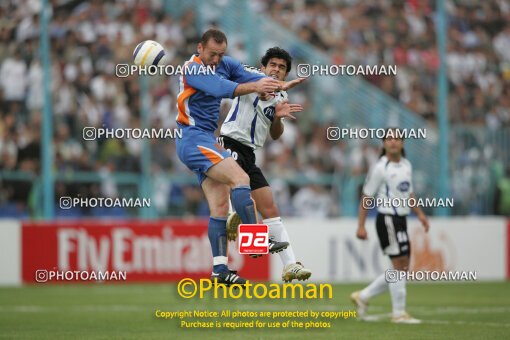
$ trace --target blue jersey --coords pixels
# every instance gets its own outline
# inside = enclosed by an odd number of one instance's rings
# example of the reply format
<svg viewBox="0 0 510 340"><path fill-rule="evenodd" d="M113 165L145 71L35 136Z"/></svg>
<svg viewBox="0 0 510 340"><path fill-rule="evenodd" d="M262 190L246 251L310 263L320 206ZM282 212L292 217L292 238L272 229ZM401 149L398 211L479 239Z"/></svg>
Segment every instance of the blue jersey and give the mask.
<svg viewBox="0 0 510 340"><path fill-rule="evenodd" d="M214 73L203 72L204 65L201 59L196 55L192 55L190 59L186 62L183 68L184 72L179 78L179 92L177 102L178 115L176 119L178 123L187 126L194 126L208 132L212 132L216 130L218 125L221 98L233 98L233 94L239 83L244 83L256 81L266 76L264 75L247 69L238 61L228 56L223 57L219 65L216 66ZM202 67L202 71L198 70Z"/></svg>

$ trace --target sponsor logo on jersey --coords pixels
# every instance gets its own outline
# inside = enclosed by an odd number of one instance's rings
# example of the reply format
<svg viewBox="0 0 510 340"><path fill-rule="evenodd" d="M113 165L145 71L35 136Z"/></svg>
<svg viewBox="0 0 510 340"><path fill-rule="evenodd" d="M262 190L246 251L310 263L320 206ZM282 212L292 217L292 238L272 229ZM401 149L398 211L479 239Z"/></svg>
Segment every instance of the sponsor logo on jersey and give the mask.
<svg viewBox="0 0 510 340"><path fill-rule="evenodd" d="M401 182L397 187L399 191L403 192L407 192L409 190L410 186L410 182L408 181L403 181L405 182Z"/></svg>
<svg viewBox="0 0 510 340"><path fill-rule="evenodd" d="M272 121L274 120L275 108L274 106L270 106L268 107L267 107L263 110L264 114L268 119Z"/></svg>

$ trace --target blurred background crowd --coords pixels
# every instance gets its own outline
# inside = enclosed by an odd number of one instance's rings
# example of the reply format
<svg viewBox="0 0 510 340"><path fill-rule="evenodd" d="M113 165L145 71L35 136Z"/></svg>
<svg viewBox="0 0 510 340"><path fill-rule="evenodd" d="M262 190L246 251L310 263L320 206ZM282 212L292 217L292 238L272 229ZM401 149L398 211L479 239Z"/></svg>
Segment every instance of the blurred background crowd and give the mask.
<svg viewBox="0 0 510 340"><path fill-rule="evenodd" d="M194 52L201 33L197 30L195 12L189 9L179 17L172 17L163 10L161 1L93 1L55 1L50 25L54 130L54 170L61 172L93 172L100 175L101 181L90 183L66 183L57 181L55 202L62 196L89 196L118 197L126 188L121 188L111 176L116 173L139 173L143 141L139 139L114 139L86 141L82 138L83 127L136 128L141 126L141 85L138 77L118 78L115 74L115 64L130 63L134 46L146 39L156 40L166 47L172 64L180 65ZM361 1L321 1L257 0L250 3L254 11L265 14L332 58L330 63L364 65L385 64L398 66L397 76L366 77L368 81L424 118L432 128L436 125L436 77L439 61L436 44L433 1L379 1L376 5ZM448 105L450 123L484 127L496 131L510 126L510 2L503 0L448 2L449 21L447 58L449 89ZM0 2L0 171L40 174L41 116L43 101L43 72L39 56L39 2L35 0L7 1ZM257 153L258 163L270 179L283 215L342 216L342 209L337 192L329 185L321 185L312 180L324 176L364 176L379 157L380 144L361 141L351 143L327 141L325 124L304 124L289 121L281 140L269 142L266 148ZM208 211L200 188L196 185L173 181L166 175L188 173L175 154L175 142L154 138L151 142L151 170L154 180L152 200L160 216L175 215L206 215ZM149 81L150 100L149 107L151 127L175 128L177 81L176 77L152 77ZM29 215L33 189L31 180L2 178L0 186L0 214L8 215L14 212ZM456 174L463 186L485 157L453 144L450 149L459 153L451 156L465 163ZM303 104L308 111L311 91L305 86L289 93L291 101ZM229 45L228 53L241 61L247 59L243 42L236 41ZM295 175L305 175L311 182L305 185L292 184ZM229 107L229 101L222 103L223 118ZM466 213L480 213L476 208L468 207ZM304 112L310 117L318 112ZM495 206L489 213L498 213Z"/></svg>

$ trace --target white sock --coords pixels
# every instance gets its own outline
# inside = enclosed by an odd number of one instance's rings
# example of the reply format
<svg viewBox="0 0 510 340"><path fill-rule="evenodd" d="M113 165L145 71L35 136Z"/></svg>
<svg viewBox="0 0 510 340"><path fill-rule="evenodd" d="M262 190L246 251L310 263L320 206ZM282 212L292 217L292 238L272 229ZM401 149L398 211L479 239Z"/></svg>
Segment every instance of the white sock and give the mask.
<svg viewBox="0 0 510 340"><path fill-rule="evenodd" d="M386 280L386 276L385 273L384 273L379 276L376 279L360 292L360 297L363 301L367 301L371 298L384 292L388 289L388 284Z"/></svg>
<svg viewBox="0 0 510 340"><path fill-rule="evenodd" d="M391 296L393 311L393 316L398 316L405 312L406 302L406 278L404 278L395 282L389 283L389 288ZM403 278L403 275L398 276Z"/></svg>
<svg viewBox="0 0 510 340"><path fill-rule="evenodd" d="M284 250L278 253L283 265L285 266L291 263L296 263L296 259L291 245L290 244L290 240L286 229L281 220L281 217L277 217L273 218L265 219L264 218L263 223L268 225L269 229L269 236L274 238L276 241L283 242L289 242L289 246Z"/></svg>

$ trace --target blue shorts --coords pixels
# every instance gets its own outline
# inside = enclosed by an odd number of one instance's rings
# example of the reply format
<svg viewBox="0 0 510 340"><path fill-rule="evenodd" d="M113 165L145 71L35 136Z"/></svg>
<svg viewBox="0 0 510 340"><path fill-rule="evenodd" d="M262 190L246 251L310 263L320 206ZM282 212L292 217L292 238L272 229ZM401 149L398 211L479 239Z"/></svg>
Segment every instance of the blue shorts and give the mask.
<svg viewBox="0 0 510 340"><path fill-rule="evenodd" d="M182 130L182 138L176 139L176 148L179 159L192 171L196 174L200 185L202 184L206 177L206 172L214 165L220 162L227 157L231 157L230 153L217 143L214 133L205 131L193 126L178 125Z"/></svg>

